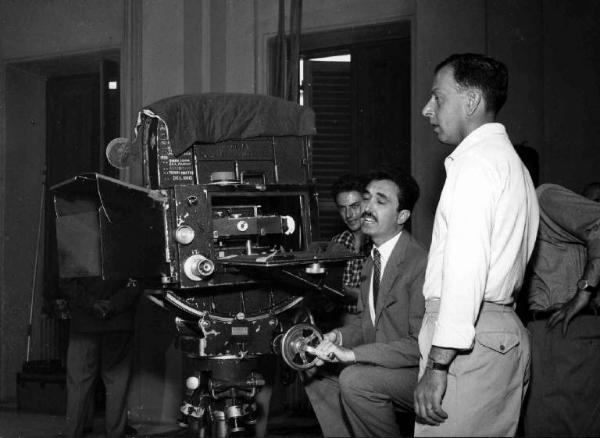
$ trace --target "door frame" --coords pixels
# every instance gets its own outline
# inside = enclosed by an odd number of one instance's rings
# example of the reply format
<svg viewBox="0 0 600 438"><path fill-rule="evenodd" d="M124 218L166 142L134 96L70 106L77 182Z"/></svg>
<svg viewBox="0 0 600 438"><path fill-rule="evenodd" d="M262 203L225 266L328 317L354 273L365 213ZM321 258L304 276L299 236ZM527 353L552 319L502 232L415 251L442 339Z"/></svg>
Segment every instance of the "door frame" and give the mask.
<svg viewBox="0 0 600 438"><path fill-rule="evenodd" d="M345 47L351 45L376 42L402 38L408 38L413 41L412 31L413 27L412 18L408 18L395 21L361 26L356 26L320 31L302 33L300 37L300 56L313 57L317 55L323 57L335 54ZM269 95L275 95L274 91L277 53L277 35L269 37L267 44L268 58L268 80L267 89ZM411 59L411 70L415 67ZM412 46L410 52L414 52ZM285 40L289 43L289 38Z"/></svg>
<svg viewBox="0 0 600 438"><path fill-rule="evenodd" d="M7 132L13 128L7 119L7 114L11 109L6 99L6 89L15 90L13 82L8 83L7 69L11 69L18 77L32 74L38 76L43 80L62 71L66 74L79 73L83 67L80 61L94 59L109 52L121 65L120 83L122 92L120 106L123 107L123 100L128 96L124 91L128 84L122 80L126 76L123 67L121 46L113 46L84 51L54 53L50 56L4 59L0 65L0 103L0 167L3 176L0 180L0 235L6 235L7 218L11 213L6 210L10 196L16 196L12 193L7 193L5 170L7 165L19 165L7 155L9 138ZM39 250L36 281L32 288L33 274L32 270L28 281L18 285L25 303L17 309L6 303L4 295L0 295L0 321L29 319L29 305L33 288L34 291L34 314L32 332L37 339L33 339L31 354L32 358L45 358L46 352L41 344L39 311L42 299L44 271L44 239L37 243L37 229L23 232L23 251L31 251L30 263L20 268L27 271L34 267L35 247ZM9 349L15 353L11 358L0 356L0 400L14 397L15 389L14 384L15 360L19 366L25 358L26 352L25 344L20 339ZM11 280L9 269L15 269L5 266L11 255L6 253L7 249L4 239L0 239L0 292L15 288L15 284ZM46 130L44 129L35 143L39 145L39 149L32 148L28 153L46 154ZM39 219L39 200L26 204L27 214ZM39 184L39 176L43 169L22 169L26 174L30 174L31 184ZM39 97L39 102L32 105L46 107L46 95ZM121 133L124 129L123 120L125 115L121 112ZM0 337L5 338L0 325ZM42 226L42 236L46 233ZM28 333L23 333L24 340Z"/></svg>

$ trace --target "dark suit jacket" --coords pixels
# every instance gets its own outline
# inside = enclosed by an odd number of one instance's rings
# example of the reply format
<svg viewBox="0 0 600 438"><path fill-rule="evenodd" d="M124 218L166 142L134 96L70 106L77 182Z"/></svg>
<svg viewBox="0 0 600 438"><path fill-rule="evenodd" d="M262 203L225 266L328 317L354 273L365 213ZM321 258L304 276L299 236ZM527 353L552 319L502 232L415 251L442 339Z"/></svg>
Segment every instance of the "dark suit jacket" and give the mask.
<svg viewBox="0 0 600 438"><path fill-rule="evenodd" d="M362 272L361 293L359 304L360 313L347 325L339 329L342 334L342 345L354 351L357 362L377 365L389 368L418 367L419 363L419 355L418 336L424 312L423 284L427 260L427 251L404 229L392 253L382 276L376 310L375 327L370 316L368 301L369 289L373 266L371 256L366 260Z"/></svg>
<svg viewBox="0 0 600 438"><path fill-rule="evenodd" d="M135 314L138 300L143 290L140 284L129 285L127 280L103 280L98 277L65 280L61 286L62 293L68 299L71 318L70 327L72 332L86 332L133 331ZM93 305L96 300L109 300L114 309L114 314L107 319L100 319L93 311Z"/></svg>

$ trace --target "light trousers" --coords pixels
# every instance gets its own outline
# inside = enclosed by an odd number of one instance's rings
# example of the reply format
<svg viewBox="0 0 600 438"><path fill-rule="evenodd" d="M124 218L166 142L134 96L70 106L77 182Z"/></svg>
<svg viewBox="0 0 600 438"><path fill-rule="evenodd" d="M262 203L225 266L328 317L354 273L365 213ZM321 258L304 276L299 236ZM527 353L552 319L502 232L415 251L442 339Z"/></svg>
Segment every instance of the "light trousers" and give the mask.
<svg viewBox="0 0 600 438"><path fill-rule="evenodd" d="M473 349L458 354L450 367L447 377L447 389L442 401L442 408L449 416L439 427L416 423L414 436L512 436L516 434L523 399L526 393L529 379L530 349L528 333L511 307L487 303L483 303L475 328L476 334ZM438 315L439 301L428 301L426 305L426 311L419 337L419 343L421 355L420 376L424 375L426 362L431 347L435 324Z"/></svg>

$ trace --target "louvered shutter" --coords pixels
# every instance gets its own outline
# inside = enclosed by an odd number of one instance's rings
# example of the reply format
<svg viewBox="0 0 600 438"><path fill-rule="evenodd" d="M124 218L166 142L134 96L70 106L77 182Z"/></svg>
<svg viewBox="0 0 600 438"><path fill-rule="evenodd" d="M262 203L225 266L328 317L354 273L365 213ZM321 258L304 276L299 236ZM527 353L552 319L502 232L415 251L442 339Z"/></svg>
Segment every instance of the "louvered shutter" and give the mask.
<svg viewBox="0 0 600 438"><path fill-rule="evenodd" d="M352 95L350 63L340 62L308 61L306 63L304 87L306 91L307 103L315 111L317 134L313 139L313 175L316 179L319 196L319 222L321 239L329 239L343 228L343 223L339 217L335 203L331 196L331 187L334 181L341 175L355 172L354 149L352 138Z"/></svg>

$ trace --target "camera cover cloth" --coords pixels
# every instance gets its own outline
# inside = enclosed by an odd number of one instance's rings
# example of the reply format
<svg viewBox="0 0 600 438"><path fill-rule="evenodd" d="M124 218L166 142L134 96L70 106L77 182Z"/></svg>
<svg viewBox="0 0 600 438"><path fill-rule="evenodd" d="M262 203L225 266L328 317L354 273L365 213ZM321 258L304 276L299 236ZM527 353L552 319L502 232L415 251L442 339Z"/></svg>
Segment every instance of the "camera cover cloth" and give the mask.
<svg viewBox="0 0 600 438"><path fill-rule="evenodd" d="M303 136L316 134L314 113L311 109L292 102L266 95L235 93L206 93L193 95L182 95L166 98L149 105L140 111L136 127L136 133L142 122L142 115L158 118L165 123L173 154L177 156L184 152L195 143L216 143L228 140L238 140L257 137L288 136Z"/></svg>

